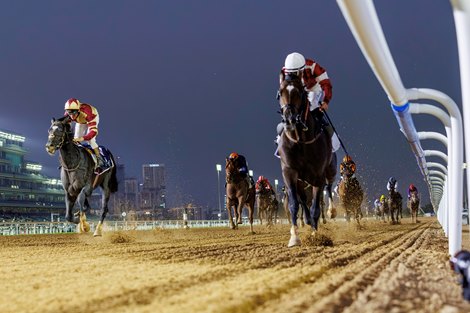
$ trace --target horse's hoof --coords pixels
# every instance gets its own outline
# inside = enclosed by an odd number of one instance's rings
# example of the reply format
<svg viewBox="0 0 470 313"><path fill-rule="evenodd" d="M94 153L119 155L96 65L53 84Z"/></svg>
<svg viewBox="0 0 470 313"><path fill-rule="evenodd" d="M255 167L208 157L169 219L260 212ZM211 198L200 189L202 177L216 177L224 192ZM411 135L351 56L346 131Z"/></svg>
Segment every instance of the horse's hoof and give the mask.
<svg viewBox="0 0 470 313"><path fill-rule="evenodd" d="M93 237L101 237L102 236L102 232L97 230L96 229L93 235Z"/></svg>
<svg viewBox="0 0 470 313"><path fill-rule="evenodd" d="M328 210L327 214L330 219L335 219L337 216L337 210L334 208L330 210Z"/></svg>
<svg viewBox="0 0 470 313"><path fill-rule="evenodd" d="M300 246L301 242L299 238L296 236L291 236L290 241L289 239L288 247Z"/></svg>
<svg viewBox="0 0 470 313"><path fill-rule="evenodd" d="M315 231L314 229L311 234L312 237L315 237L317 233L316 229Z"/></svg>
<svg viewBox="0 0 470 313"><path fill-rule="evenodd" d="M90 226L88 222L83 222L85 223L82 223L83 232L84 232L86 233L90 231Z"/></svg>

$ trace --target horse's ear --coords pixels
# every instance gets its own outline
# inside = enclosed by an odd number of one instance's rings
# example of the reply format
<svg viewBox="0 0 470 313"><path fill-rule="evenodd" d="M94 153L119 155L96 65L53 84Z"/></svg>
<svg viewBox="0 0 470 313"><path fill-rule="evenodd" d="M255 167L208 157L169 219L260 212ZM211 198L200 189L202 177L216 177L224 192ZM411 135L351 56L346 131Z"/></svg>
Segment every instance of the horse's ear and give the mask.
<svg viewBox="0 0 470 313"><path fill-rule="evenodd" d="M56 120L60 122L66 123L70 122L71 119L69 119L71 118L67 115L62 117L58 119Z"/></svg>
<svg viewBox="0 0 470 313"><path fill-rule="evenodd" d="M55 122L57 120L53 117L52 116L51 123L51 124Z"/></svg>

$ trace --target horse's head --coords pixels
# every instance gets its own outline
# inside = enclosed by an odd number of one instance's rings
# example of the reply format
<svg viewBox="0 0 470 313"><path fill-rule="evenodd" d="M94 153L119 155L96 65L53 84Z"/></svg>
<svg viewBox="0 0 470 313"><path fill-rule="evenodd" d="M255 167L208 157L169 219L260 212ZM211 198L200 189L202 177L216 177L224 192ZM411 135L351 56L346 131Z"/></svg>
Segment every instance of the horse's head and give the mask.
<svg viewBox="0 0 470 313"><path fill-rule="evenodd" d="M226 181L228 182L233 181L235 174L238 173L238 172L234 159L228 158L226 158L225 173L226 171Z"/></svg>
<svg viewBox="0 0 470 313"><path fill-rule="evenodd" d="M281 109L281 113L283 117L283 121L287 130L291 130L295 128L298 123L303 123L303 117L302 115L308 112L308 102L306 101L306 97L303 85L299 76L293 75L286 75L283 80L280 87L279 92L279 98Z"/></svg>
<svg viewBox="0 0 470 313"><path fill-rule="evenodd" d="M70 124L68 120L63 118L57 120L53 118L51 121L51 125L48 131L48 139L45 147L47 152L52 156L57 150L61 148L63 144L69 140L70 136L71 129Z"/></svg>

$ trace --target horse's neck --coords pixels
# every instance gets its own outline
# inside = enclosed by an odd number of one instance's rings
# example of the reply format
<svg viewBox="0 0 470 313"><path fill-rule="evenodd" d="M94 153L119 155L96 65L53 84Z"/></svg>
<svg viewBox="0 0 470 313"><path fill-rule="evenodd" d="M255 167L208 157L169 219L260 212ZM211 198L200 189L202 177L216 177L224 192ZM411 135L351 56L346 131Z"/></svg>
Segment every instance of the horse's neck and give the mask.
<svg viewBox="0 0 470 313"><path fill-rule="evenodd" d="M227 180L226 178L227 183L237 183L243 180L242 175L236 170L232 170L234 171L227 171L226 174Z"/></svg>
<svg viewBox="0 0 470 313"><path fill-rule="evenodd" d="M70 168L77 165L80 160L80 156L81 152L79 147L70 140L68 140L61 146L60 150L60 154L62 161L67 168Z"/></svg>

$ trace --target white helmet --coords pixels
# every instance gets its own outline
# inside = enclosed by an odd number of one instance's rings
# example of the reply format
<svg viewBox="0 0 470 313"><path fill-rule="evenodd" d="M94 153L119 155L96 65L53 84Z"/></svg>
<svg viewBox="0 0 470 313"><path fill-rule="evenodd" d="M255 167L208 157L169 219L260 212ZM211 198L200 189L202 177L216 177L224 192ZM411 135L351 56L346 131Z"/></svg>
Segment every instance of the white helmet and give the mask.
<svg viewBox="0 0 470 313"><path fill-rule="evenodd" d="M301 70L305 67L305 59L303 55L299 53L295 52L288 55L285 60L284 71L287 73L295 72Z"/></svg>

